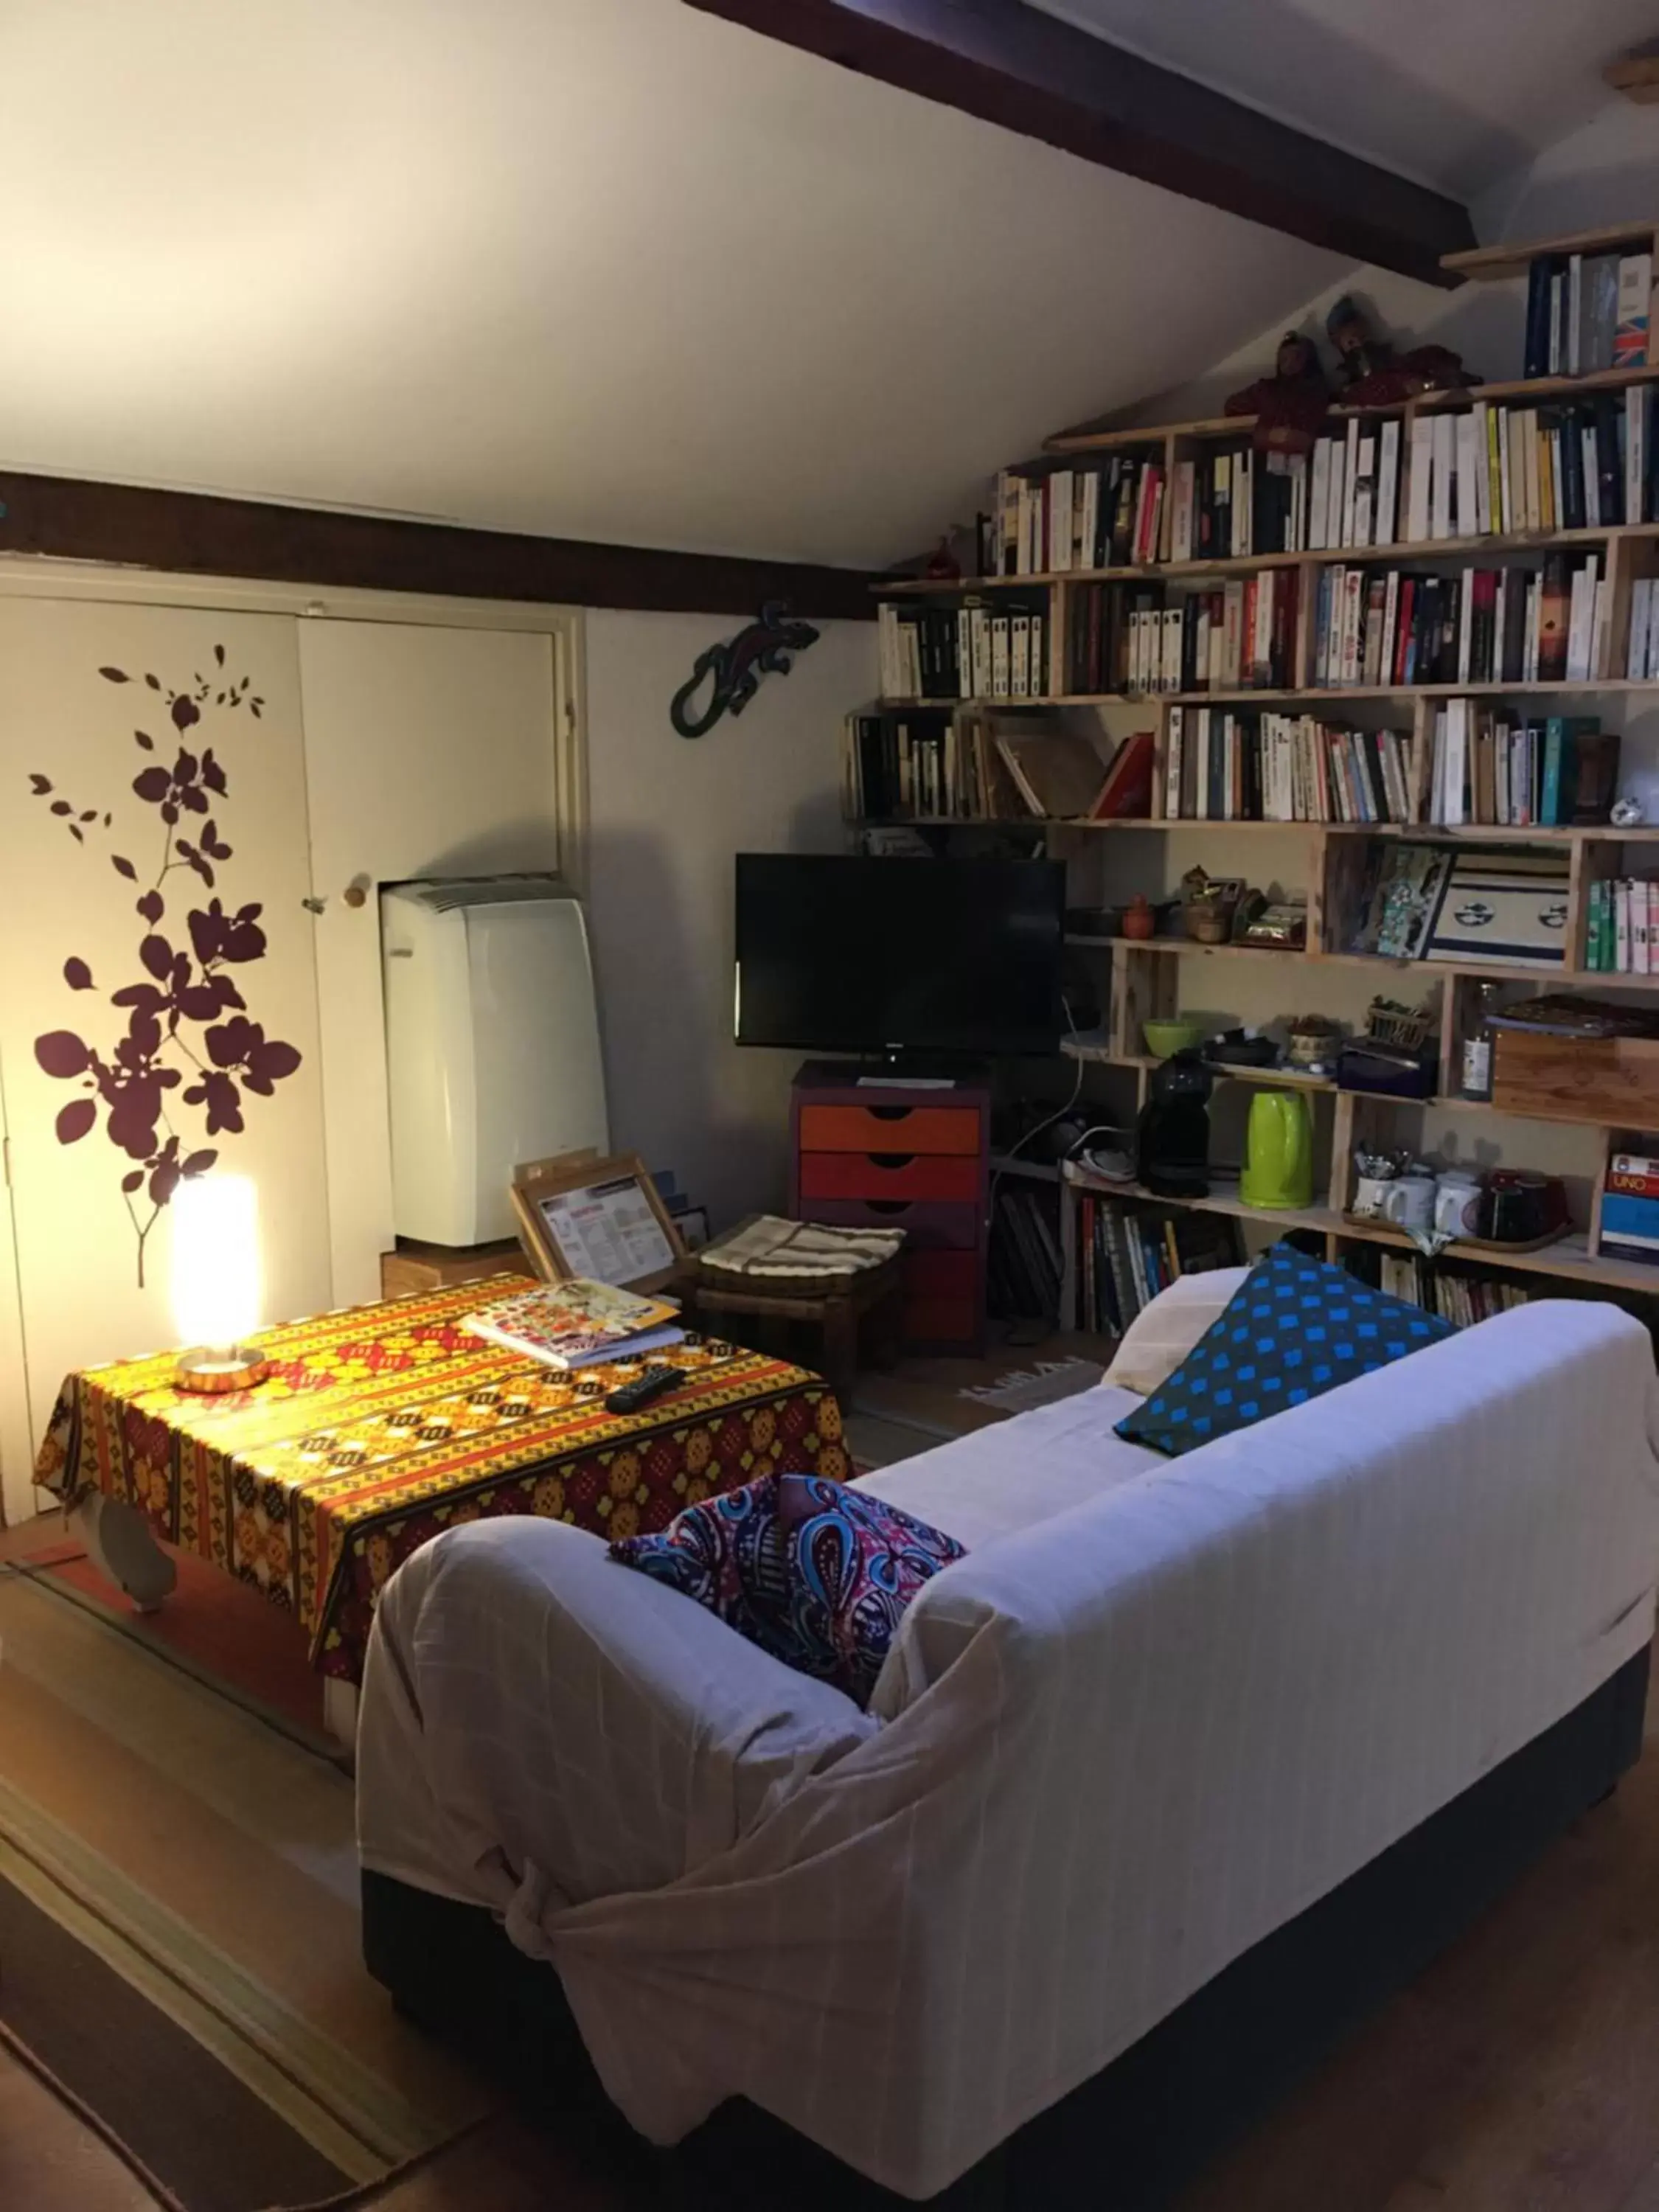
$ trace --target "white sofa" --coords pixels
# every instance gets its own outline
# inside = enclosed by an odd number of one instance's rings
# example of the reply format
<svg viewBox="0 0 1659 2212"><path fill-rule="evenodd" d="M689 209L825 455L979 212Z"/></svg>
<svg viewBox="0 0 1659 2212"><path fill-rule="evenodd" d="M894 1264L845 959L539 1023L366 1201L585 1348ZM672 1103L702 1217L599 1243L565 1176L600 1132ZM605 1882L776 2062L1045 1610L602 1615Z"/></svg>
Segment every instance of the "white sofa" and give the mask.
<svg viewBox="0 0 1659 2212"><path fill-rule="evenodd" d="M491 1911L520 1952L555 1969L606 2092L644 2136L672 2143L728 2097L744 2096L884 2185L912 2197L942 2190L1035 2115L1096 2075L1224 1969L1592 1698L1651 1638L1659 1567L1659 1474L1650 1340L1622 1313L1586 1302L1534 1304L1171 1463L1114 1437L1131 1395L1108 1386L985 1429L864 1479L866 1486L960 1537L970 1548L912 1604L868 1712L781 1666L672 1590L614 1565L596 1538L559 1524L503 1521L460 1528L414 1556L385 1593L368 1658L358 1753L362 1859L373 1881Z"/></svg>

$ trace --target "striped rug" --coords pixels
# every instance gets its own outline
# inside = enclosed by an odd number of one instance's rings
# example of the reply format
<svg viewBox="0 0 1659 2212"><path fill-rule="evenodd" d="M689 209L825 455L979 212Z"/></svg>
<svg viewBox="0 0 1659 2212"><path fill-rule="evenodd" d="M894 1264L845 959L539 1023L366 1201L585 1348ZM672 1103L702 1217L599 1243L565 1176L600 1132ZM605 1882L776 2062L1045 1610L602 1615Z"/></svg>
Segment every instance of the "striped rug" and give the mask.
<svg viewBox="0 0 1659 2212"><path fill-rule="evenodd" d="M401 2022L361 1965L351 1781L303 1741L127 1634L52 1578L0 1565L0 2020L194 2212L234 2212L325 2197L349 2183L366 2182L453 2136L493 2105L490 2092Z"/></svg>

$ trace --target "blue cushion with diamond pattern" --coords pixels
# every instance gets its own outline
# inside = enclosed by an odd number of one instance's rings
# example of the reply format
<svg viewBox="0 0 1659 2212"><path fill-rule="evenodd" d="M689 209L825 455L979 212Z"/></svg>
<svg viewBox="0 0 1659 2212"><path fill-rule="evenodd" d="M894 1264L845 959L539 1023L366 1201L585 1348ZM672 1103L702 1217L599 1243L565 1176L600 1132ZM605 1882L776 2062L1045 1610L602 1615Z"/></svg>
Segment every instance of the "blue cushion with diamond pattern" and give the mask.
<svg viewBox="0 0 1659 2212"><path fill-rule="evenodd" d="M1449 1322L1419 1308L1370 1288L1341 1270L1280 1243L1259 1261L1219 1317L1182 1364L1151 1397L1116 1425L1117 1435L1176 1457L1325 1393L1455 1333Z"/></svg>

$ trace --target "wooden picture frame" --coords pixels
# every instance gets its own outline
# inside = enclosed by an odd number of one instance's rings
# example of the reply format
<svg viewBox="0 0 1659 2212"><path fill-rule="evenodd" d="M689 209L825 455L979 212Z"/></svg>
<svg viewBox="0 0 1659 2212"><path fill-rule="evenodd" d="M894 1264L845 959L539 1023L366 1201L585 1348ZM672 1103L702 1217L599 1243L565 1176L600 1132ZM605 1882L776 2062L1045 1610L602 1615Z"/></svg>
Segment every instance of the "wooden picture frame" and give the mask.
<svg viewBox="0 0 1659 2212"><path fill-rule="evenodd" d="M515 1168L510 1194L522 1246L544 1281L557 1282L581 1273L630 1289L653 1289L667 1279L687 1258L685 1246L648 1170L636 1153L602 1156L591 1150L522 1164ZM609 1212L624 1237L630 1233L640 1244L653 1243L644 1216L659 1232L668 1257L642 1268L620 1271L613 1262L597 1263L595 1248L582 1242L581 1224L569 1218L571 1208L558 1202L577 1200L583 1194L594 1194L594 1219ZM595 1243L616 1245L616 1236L599 1231Z"/></svg>

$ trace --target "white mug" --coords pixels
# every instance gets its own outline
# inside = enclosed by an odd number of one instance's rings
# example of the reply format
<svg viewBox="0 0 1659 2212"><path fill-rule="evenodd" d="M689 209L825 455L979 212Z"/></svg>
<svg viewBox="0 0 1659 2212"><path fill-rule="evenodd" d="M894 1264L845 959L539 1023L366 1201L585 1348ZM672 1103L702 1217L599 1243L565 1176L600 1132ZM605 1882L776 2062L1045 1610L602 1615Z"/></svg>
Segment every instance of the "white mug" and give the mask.
<svg viewBox="0 0 1659 2212"><path fill-rule="evenodd" d="M1351 1211L1358 1218L1376 1218L1383 1213L1387 1194L1393 1186L1393 1178L1360 1175L1357 1179L1354 1200Z"/></svg>
<svg viewBox="0 0 1659 2212"><path fill-rule="evenodd" d="M1436 1231L1455 1237L1473 1234L1474 1224L1474 1209L1479 1195L1479 1185L1473 1177L1462 1173L1443 1176L1437 1185L1432 1218Z"/></svg>
<svg viewBox="0 0 1659 2212"><path fill-rule="evenodd" d="M1382 1216L1386 1220L1408 1230L1427 1230L1434 1218L1436 1183L1427 1176L1410 1176L1396 1179L1389 1186L1382 1205Z"/></svg>

